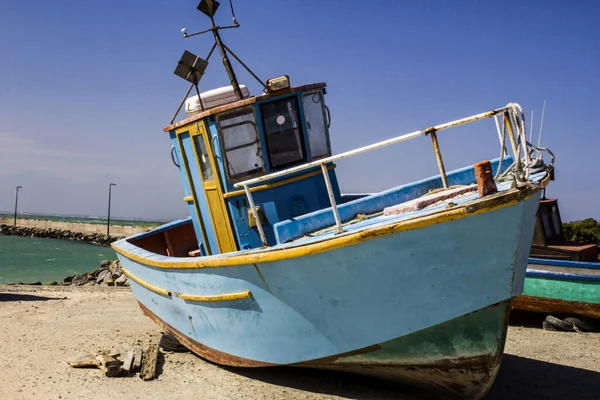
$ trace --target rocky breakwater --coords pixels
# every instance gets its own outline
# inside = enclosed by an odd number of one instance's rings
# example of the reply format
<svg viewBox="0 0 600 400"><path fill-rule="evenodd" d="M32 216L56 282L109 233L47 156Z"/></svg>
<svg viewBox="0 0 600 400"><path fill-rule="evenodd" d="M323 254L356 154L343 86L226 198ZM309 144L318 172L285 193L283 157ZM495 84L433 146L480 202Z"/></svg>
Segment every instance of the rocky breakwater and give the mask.
<svg viewBox="0 0 600 400"><path fill-rule="evenodd" d="M101 268L91 272L67 277L63 280L62 285L69 286L129 286L129 283L125 274L124 274L119 261L117 260L112 261L110 260L106 260L101 263Z"/></svg>
<svg viewBox="0 0 600 400"><path fill-rule="evenodd" d="M97 233L88 234L66 230L62 230L47 228L24 227L18 226L13 226L2 224L0 227L0 234L30 237L36 237L60 239L85 242L87 243L101 245L108 245L113 242L122 239L122 236L110 236Z"/></svg>

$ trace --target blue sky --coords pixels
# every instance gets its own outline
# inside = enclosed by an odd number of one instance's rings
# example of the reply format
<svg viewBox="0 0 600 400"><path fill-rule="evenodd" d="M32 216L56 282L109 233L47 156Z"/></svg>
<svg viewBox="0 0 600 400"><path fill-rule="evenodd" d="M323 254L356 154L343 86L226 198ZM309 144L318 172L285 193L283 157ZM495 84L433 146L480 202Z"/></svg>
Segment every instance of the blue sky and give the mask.
<svg viewBox="0 0 600 400"><path fill-rule="evenodd" d="M518 101L528 117L535 110L534 135L536 143L543 101L547 101L542 143L556 152L556 179L548 189L548 197L559 197L563 219L600 218L598 177L600 140L597 116L600 109L600 3L596 1L447 1L235 0L234 6L241 29L222 32L225 43L263 79L287 73L294 85L322 81L329 83L326 100L332 111L331 141L335 153ZM15 185L22 185L20 211L44 213L106 215L108 184L114 181L112 214L117 216L168 219L187 215L180 179L169 158L170 143L161 129L167 125L188 85L172 74L183 49L202 55L210 50L210 36L183 40L180 29L187 26L189 33L208 28L208 20L195 9L197 1L89 1L7 0L0 2L0 162L0 210L13 210ZM430 141L424 137L337 163L341 188L347 192L380 190L438 173ZM448 169L499 156L499 147L492 121L440 133L440 144ZM200 87L202 91L226 85L228 81L216 56L212 61ZM227 0L223 1L216 20L221 26L231 23ZM256 94L261 89L237 66L238 78Z"/></svg>

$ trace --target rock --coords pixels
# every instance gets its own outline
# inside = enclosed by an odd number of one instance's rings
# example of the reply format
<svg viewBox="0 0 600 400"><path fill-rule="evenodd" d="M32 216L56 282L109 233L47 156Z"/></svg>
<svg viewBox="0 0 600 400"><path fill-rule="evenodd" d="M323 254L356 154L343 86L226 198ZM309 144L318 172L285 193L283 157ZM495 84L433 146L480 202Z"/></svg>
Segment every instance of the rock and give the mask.
<svg viewBox="0 0 600 400"><path fill-rule="evenodd" d="M117 274L120 275L121 273L121 266L119 260L116 260L112 262L109 268L109 269L113 274Z"/></svg>
<svg viewBox="0 0 600 400"><path fill-rule="evenodd" d="M51 286L57 286L58 284L58 282L54 281L49 284Z"/></svg>
<svg viewBox="0 0 600 400"><path fill-rule="evenodd" d="M114 282L116 286L124 286L128 283L127 280L127 276L124 274L121 275L121 276L117 278Z"/></svg>
<svg viewBox="0 0 600 400"><path fill-rule="evenodd" d="M99 273L103 271L103 269L101 268L99 269L98 269L92 272L88 273L88 275L94 277L92 278L96 279Z"/></svg>
<svg viewBox="0 0 600 400"><path fill-rule="evenodd" d="M109 286L115 286L114 280L112 279L107 279L103 282L105 283Z"/></svg>
<svg viewBox="0 0 600 400"><path fill-rule="evenodd" d="M72 285L80 286L86 282L85 277L84 275L77 275L73 276L71 281Z"/></svg>
<svg viewBox="0 0 600 400"><path fill-rule="evenodd" d="M101 284L105 279L110 278L111 273L110 272L108 269L104 269L106 270L103 270L99 273L98 274L96 279L96 283Z"/></svg>
<svg viewBox="0 0 600 400"><path fill-rule="evenodd" d="M63 279L63 283L71 283L73 278L73 276L69 276Z"/></svg>
<svg viewBox="0 0 600 400"><path fill-rule="evenodd" d="M105 268L110 266L113 262L110 260L105 260L101 262L101 268Z"/></svg>

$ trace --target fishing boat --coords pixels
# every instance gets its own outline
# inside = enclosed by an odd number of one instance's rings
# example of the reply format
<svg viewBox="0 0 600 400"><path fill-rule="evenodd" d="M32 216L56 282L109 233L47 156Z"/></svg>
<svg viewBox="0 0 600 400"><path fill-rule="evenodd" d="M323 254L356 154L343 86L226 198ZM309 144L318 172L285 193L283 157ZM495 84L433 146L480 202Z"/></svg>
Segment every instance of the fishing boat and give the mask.
<svg viewBox="0 0 600 400"><path fill-rule="evenodd" d="M542 199L540 203L526 275L523 295L516 297L514 304L515 309L527 311L558 315L572 315L595 318L600 318L600 263L597 244L575 244L565 241L557 199Z"/></svg>
<svg viewBox="0 0 600 400"><path fill-rule="evenodd" d="M197 8L210 17L215 43L206 60L186 51L174 72L191 84L166 132L170 136L172 162L179 171L190 216L112 244L143 312L195 354L218 364L240 367L292 366L344 371L394 380L448 397L480 398L487 392L497 373L505 341L508 315L513 297L521 293L541 190L547 183L549 174L538 151L526 142L524 116L518 103L398 136L333 156L330 148L330 109L325 105L326 83L292 86L288 75L262 81L222 42L214 17L218 2L203 0ZM334 162L406 141L430 138L440 175L410 183L393 182L387 190L367 195L342 196ZM482 120L492 121L488 130L499 137L500 158L446 172L437 137L443 131ZM218 48L232 85L200 94L198 85L214 49ZM264 93L254 96L238 81L229 60L230 54L262 85ZM184 104L188 117L174 122Z"/></svg>

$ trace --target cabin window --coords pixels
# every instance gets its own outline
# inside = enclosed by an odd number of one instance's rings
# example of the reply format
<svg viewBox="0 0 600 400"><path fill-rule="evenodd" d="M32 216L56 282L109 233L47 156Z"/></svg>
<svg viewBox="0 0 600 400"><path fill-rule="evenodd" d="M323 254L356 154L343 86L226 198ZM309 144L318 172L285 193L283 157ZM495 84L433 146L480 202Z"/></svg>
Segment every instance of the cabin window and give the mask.
<svg viewBox="0 0 600 400"><path fill-rule="evenodd" d="M267 149L270 165L273 170L278 170L305 162L307 161L306 152L304 146L304 140L301 127L301 122L299 114L297 97L291 97L267 103L261 105L262 120L264 128Z"/></svg>
<svg viewBox="0 0 600 400"><path fill-rule="evenodd" d="M221 115L218 119L218 122L222 138L224 154L227 165L227 173L230 179L234 180L251 176L263 172L263 165L257 129L256 127L254 109L245 109Z"/></svg>
<svg viewBox="0 0 600 400"><path fill-rule="evenodd" d="M203 137L201 134L193 136L193 140L196 153L198 157L201 171L203 179L203 181L213 181L214 177L207 150L204 141Z"/></svg>
<svg viewBox="0 0 600 400"><path fill-rule="evenodd" d="M313 160L330 155L330 149L325 118L325 110L322 92L318 91L304 94L302 99L309 146L311 158Z"/></svg>

